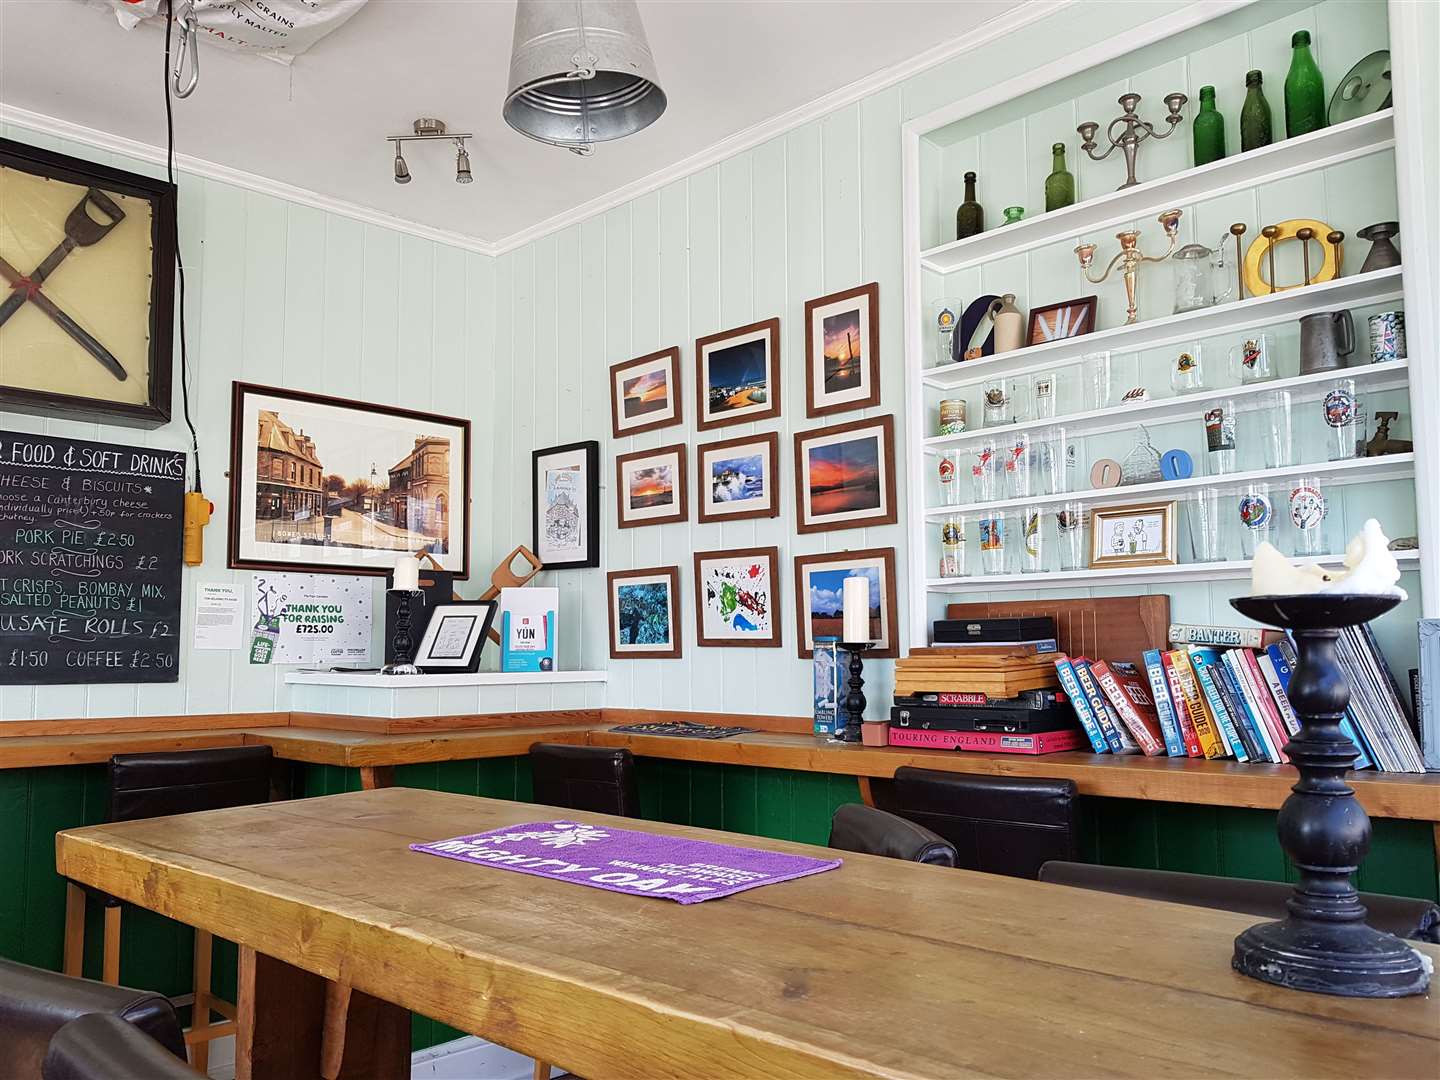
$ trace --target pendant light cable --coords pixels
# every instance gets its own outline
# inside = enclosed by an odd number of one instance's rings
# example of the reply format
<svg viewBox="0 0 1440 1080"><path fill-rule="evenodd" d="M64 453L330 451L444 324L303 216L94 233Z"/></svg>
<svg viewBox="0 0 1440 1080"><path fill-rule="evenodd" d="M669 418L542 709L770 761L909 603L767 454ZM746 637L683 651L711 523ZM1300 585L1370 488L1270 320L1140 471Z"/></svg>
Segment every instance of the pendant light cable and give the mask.
<svg viewBox="0 0 1440 1080"><path fill-rule="evenodd" d="M186 334L185 311L186 281L178 229L178 196L175 244L175 255L178 283L180 362L180 376L183 416L192 438L195 472L194 492L203 492L198 435L190 414L189 391L189 373ZM175 142L170 78L173 19L172 0L166 0L164 68L162 79L164 89L167 137L166 169L168 182L173 186L175 182Z"/></svg>

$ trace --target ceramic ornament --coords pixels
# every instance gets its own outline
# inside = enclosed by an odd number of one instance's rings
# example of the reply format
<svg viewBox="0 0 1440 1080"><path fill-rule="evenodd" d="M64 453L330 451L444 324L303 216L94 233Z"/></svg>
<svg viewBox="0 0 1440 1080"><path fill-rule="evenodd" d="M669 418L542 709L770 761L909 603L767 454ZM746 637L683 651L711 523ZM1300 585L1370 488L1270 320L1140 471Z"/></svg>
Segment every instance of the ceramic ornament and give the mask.
<svg viewBox="0 0 1440 1080"><path fill-rule="evenodd" d="M1366 521L1361 531L1347 544L1343 571L1327 571L1315 565L1294 566L1269 542L1258 545L1252 563L1251 596L1274 596L1320 594L1397 596L1404 601L1409 596L1397 583L1400 577L1398 562L1389 548L1389 542L1377 520L1372 518Z"/></svg>

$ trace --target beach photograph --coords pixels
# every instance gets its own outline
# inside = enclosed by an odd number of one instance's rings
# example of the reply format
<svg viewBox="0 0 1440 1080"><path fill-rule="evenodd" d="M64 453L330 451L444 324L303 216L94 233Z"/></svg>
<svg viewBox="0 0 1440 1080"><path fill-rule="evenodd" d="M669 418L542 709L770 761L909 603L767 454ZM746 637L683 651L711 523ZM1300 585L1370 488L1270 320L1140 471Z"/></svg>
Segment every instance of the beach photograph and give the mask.
<svg viewBox="0 0 1440 1080"><path fill-rule="evenodd" d="M813 516L822 516L882 509L879 441L873 433L858 438L809 448L806 459L810 510Z"/></svg>
<svg viewBox="0 0 1440 1080"><path fill-rule="evenodd" d="M628 476L627 497L631 509L649 509L671 506L675 500L675 480L673 467L667 464L662 464L633 470Z"/></svg>
<svg viewBox="0 0 1440 1080"><path fill-rule="evenodd" d="M857 307L824 318L822 322L824 367L823 371L824 389L827 394L860 388L862 379L862 348L860 332L860 312Z"/></svg>
<svg viewBox="0 0 1440 1080"><path fill-rule="evenodd" d="M768 400L766 349L766 338L759 338L710 351L707 355L709 412L714 415L766 404Z"/></svg>

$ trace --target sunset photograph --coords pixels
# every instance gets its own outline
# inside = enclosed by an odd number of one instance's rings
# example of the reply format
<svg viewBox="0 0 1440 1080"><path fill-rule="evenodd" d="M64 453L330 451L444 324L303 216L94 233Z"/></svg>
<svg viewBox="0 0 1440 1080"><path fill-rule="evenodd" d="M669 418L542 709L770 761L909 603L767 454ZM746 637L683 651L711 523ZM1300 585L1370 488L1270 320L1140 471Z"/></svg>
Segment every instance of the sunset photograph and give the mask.
<svg viewBox="0 0 1440 1080"><path fill-rule="evenodd" d="M634 470L629 476L628 493L629 504L632 509L646 509L672 505L675 497L675 489L673 469L668 464Z"/></svg>
<svg viewBox="0 0 1440 1080"><path fill-rule="evenodd" d="M622 382L623 415L628 419L666 409L669 399L667 370L660 368Z"/></svg>
<svg viewBox="0 0 1440 1080"><path fill-rule="evenodd" d="M826 392L831 393L858 388L861 384L862 347L860 333L860 310L853 308L822 319L824 342L824 383Z"/></svg>
<svg viewBox="0 0 1440 1080"><path fill-rule="evenodd" d="M879 445L873 434L856 439L809 448L807 457L810 510L818 516L878 509L882 506L880 474Z"/></svg>

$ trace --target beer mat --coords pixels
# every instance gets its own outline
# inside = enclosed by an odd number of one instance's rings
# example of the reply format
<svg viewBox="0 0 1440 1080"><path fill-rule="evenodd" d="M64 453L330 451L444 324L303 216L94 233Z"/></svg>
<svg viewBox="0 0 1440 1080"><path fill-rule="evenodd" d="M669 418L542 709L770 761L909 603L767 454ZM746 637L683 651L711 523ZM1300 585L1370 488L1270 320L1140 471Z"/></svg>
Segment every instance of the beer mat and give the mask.
<svg viewBox="0 0 1440 1080"><path fill-rule="evenodd" d="M628 734L670 736L709 739L719 739L747 733L753 733L759 730L738 726L715 726L683 721L670 723L640 723L611 727L612 732Z"/></svg>
<svg viewBox="0 0 1440 1080"><path fill-rule="evenodd" d="M821 859L564 820L532 822L451 839L410 845L411 851L639 896L658 897L691 904L838 868L842 861Z"/></svg>

